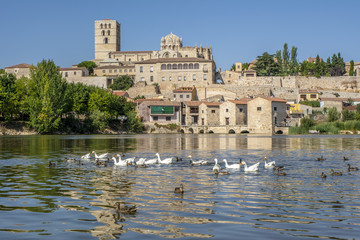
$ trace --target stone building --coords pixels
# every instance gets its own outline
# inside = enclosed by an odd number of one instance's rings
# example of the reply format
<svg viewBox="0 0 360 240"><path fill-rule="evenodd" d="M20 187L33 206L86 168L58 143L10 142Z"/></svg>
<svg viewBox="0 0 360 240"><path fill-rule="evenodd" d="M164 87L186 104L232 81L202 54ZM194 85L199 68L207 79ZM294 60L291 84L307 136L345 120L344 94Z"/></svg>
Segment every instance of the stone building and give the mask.
<svg viewBox="0 0 360 240"><path fill-rule="evenodd" d="M180 102L191 101L197 100L196 89L195 87L181 87L174 90L173 89L173 93L174 101Z"/></svg>
<svg viewBox="0 0 360 240"><path fill-rule="evenodd" d="M95 38L95 62L97 63L105 59L109 58L109 52L118 51L121 49L120 24L115 20L106 19L104 20L99 20L95 21L95 32L94 30Z"/></svg>
<svg viewBox="0 0 360 240"><path fill-rule="evenodd" d="M316 90L315 89L311 90L303 89L299 89L299 101L303 101L307 100L312 101L317 101L319 98L319 92Z"/></svg>
<svg viewBox="0 0 360 240"><path fill-rule="evenodd" d="M30 68L33 66L28 64L22 63L21 64L13 65L14 66L5 67L5 72L9 74L12 74L16 76L16 78L26 77L30 77Z"/></svg>
<svg viewBox="0 0 360 240"><path fill-rule="evenodd" d="M261 133L275 133L275 126L280 126L284 125L287 116L286 111L287 109L286 100L277 98L267 97L257 97L247 102L248 118L248 125L250 132Z"/></svg>
<svg viewBox="0 0 360 240"><path fill-rule="evenodd" d="M169 124L171 123L180 124L180 103L176 102L162 101L146 101L146 100L140 102L137 107L139 116L144 122L164 124Z"/></svg>
<svg viewBox="0 0 360 240"><path fill-rule="evenodd" d="M247 125L247 104L248 100L244 99L242 100L230 100L225 102L220 105L220 125Z"/></svg>
<svg viewBox="0 0 360 240"><path fill-rule="evenodd" d="M68 81L70 81L75 78L76 79L80 77L90 76L89 75L89 71L84 67L78 67L75 65L70 68L59 68L59 71L62 76Z"/></svg>

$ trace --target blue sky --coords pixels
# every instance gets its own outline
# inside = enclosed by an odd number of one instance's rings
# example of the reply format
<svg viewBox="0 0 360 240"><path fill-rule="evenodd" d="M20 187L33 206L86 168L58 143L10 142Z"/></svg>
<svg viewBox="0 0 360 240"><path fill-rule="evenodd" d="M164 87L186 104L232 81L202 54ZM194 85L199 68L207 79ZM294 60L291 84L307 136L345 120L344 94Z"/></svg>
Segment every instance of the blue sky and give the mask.
<svg viewBox="0 0 360 240"><path fill-rule="evenodd" d="M94 20L115 19L121 24L121 51L140 50L159 50L161 37L172 32L182 38L184 46L205 45L212 46L214 59L218 67L228 70L235 61L250 62L264 52L274 53L282 48L284 43L298 48L298 60L302 61L308 57L314 57L318 54L325 59L335 53L340 52L345 61L360 61L360 32L358 26L360 19L360 0L260 0L255 1L227 0L216 1L184 0L180 1L162 0L110 0L106 1L80 0L64 0L60 1L44 0L3 0L1 4L0 24L1 28L0 41L0 68L21 63L36 64L43 59L53 59L58 66L67 67L85 60L94 59Z"/></svg>

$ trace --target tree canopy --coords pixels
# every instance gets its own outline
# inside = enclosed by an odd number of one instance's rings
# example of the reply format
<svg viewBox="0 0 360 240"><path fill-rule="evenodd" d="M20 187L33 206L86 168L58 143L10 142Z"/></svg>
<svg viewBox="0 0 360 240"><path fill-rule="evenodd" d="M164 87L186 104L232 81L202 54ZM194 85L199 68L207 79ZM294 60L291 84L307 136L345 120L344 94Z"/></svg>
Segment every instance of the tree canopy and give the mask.
<svg viewBox="0 0 360 240"><path fill-rule="evenodd" d="M125 91L129 89L129 88L133 86L133 82L132 78L127 75L122 76L118 77L114 80L114 83L109 86L112 90L120 90Z"/></svg>
<svg viewBox="0 0 360 240"><path fill-rule="evenodd" d="M87 68L87 71L88 69L90 75L92 75L94 72L94 68L98 67L97 66L95 62L91 61L84 61L80 63L79 62L78 67L83 67Z"/></svg>
<svg viewBox="0 0 360 240"><path fill-rule="evenodd" d="M278 75L279 71L279 66L274 60L274 55L272 55L266 52L265 51L262 55L257 57L257 61L255 64L254 70L257 71L257 75L260 76L274 76Z"/></svg>

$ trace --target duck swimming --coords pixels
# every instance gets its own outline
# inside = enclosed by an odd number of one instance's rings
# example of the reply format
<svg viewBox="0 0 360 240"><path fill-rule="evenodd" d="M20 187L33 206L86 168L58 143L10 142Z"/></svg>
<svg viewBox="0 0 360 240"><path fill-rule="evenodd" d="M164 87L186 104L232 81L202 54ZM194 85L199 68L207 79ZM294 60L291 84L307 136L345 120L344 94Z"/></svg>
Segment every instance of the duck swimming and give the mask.
<svg viewBox="0 0 360 240"><path fill-rule="evenodd" d="M174 190L174 193L180 193L180 194L184 193L183 184L180 184L180 187L176 187Z"/></svg>

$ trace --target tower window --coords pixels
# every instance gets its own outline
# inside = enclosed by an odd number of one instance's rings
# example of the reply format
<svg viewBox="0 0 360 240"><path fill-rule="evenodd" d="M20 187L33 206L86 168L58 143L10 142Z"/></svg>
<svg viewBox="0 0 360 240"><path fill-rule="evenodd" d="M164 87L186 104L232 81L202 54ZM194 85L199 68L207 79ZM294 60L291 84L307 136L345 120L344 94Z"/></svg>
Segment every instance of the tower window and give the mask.
<svg viewBox="0 0 360 240"><path fill-rule="evenodd" d="M102 31L102 35L104 36L105 35L105 31L103 29Z"/></svg>
<svg viewBox="0 0 360 240"><path fill-rule="evenodd" d="M107 34L110 35L110 30L109 31L108 29Z"/></svg>
<svg viewBox="0 0 360 240"><path fill-rule="evenodd" d="M108 38L104 38L104 43L107 44L108 44Z"/></svg>
<svg viewBox="0 0 360 240"><path fill-rule="evenodd" d="M111 24L109 22L108 27L109 28L111 28Z"/></svg>
<svg viewBox="0 0 360 240"><path fill-rule="evenodd" d="M103 24L101 22L100 26L101 30L103 28Z"/></svg>

